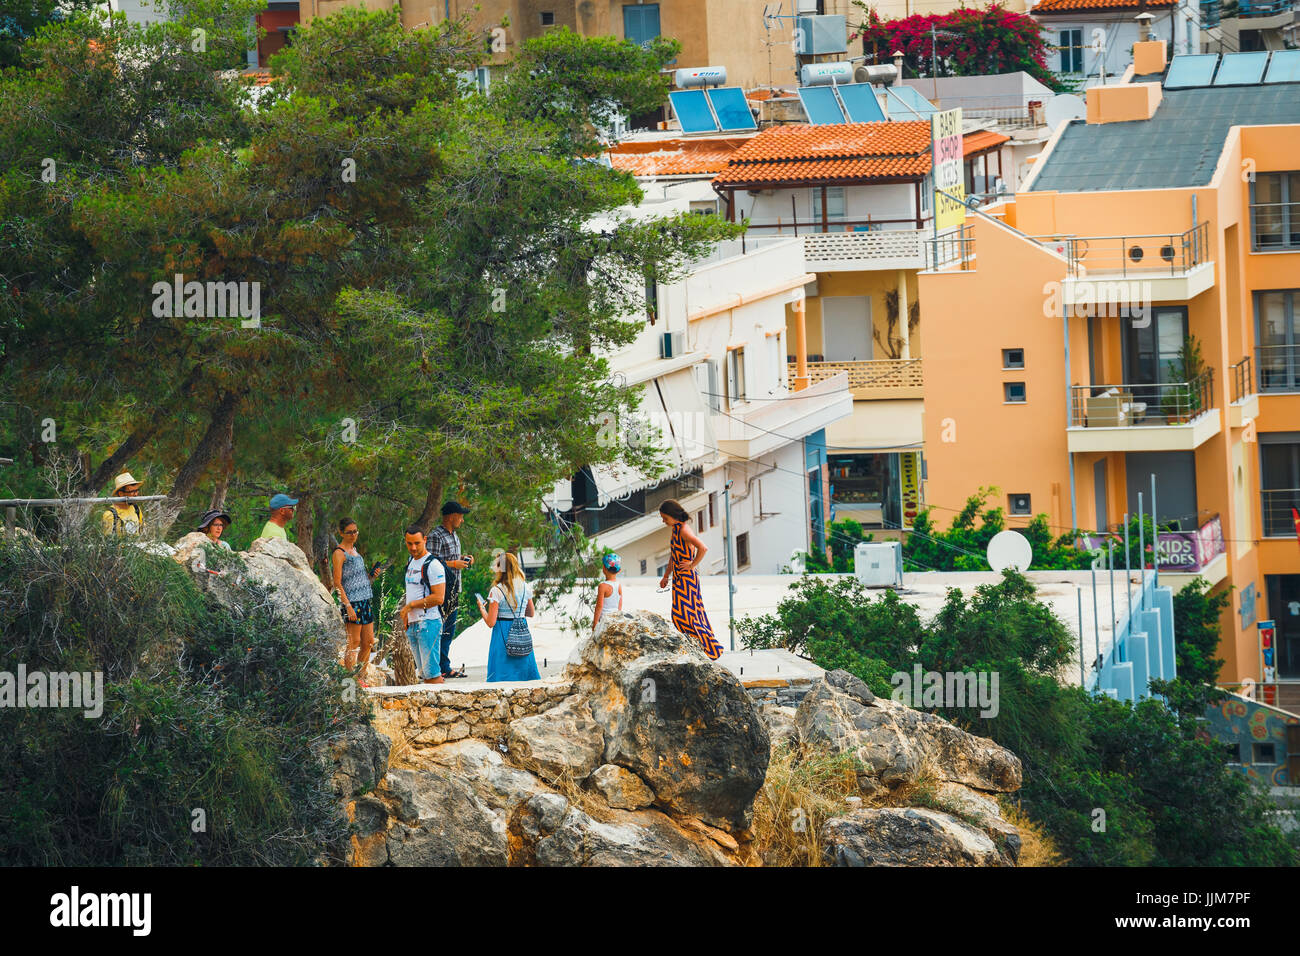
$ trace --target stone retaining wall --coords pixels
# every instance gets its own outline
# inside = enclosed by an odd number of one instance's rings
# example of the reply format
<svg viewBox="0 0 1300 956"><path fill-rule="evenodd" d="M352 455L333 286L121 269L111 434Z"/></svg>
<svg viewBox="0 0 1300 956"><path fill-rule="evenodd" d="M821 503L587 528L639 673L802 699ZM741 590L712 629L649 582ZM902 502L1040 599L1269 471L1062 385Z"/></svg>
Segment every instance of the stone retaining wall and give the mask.
<svg viewBox="0 0 1300 956"><path fill-rule="evenodd" d="M781 679L742 681L746 693L758 704L770 702L779 706L797 707L813 686L820 682L819 678L798 678L790 680Z"/></svg>
<svg viewBox="0 0 1300 956"><path fill-rule="evenodd" d="M378 688L370 691L376 705L376 728L395 741L401 739L415 746L432 746L473 737L493 742L505 735L509 721L542 713L573 693L573 685L569 680L522 682L518 684L459 687L435 687L431 689Z"/></svg>

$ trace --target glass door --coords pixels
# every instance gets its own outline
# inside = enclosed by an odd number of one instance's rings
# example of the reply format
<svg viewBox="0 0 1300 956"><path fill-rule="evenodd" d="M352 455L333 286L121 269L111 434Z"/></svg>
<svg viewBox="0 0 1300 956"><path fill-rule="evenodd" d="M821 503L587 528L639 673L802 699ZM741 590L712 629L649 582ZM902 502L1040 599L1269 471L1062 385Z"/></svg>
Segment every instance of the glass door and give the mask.
<svg viewBox="0 0 1300 956"><path fill-rule="evenodd" d="M1170 385L1181 378L1178 366L1178 355L1187 336L1187 310L1183 307L1154 309L1151 321L1142 328L1130 323L1126 338L1125 381L1134 398L1134 420L1166 417L1173 411L1174 395Z"/></svg>
<svg viewBox="0 0 1300 956"><path fill-rule="evenodd" d="M1256 307L1259 354L1258 364L1261 390L1300 390L1300 318L1297 314L1295 290L1262 292L1256 293Z"/></svg>

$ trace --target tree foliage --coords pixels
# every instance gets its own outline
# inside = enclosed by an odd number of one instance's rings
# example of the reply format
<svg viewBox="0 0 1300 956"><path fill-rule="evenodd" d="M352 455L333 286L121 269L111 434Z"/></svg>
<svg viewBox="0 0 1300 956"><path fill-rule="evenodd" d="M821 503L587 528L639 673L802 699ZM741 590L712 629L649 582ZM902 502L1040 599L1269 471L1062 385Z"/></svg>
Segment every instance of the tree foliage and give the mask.
<svg viewBox="0 0 1300 956"><path fill-rule="evenodd" d="M998 74L1023 71L1056 92L1064 91L1064 87L1047 66L1048 52L1039 23L1030 15L1012 12L995 3L984 9L964 7L944 13L916 14L902 19L882 20L873 6L863 0L854 0L864 16L852 35L863 40L863 51L879 63L891 62L894 51L903 51L905 76L968 76Z"/></svg>

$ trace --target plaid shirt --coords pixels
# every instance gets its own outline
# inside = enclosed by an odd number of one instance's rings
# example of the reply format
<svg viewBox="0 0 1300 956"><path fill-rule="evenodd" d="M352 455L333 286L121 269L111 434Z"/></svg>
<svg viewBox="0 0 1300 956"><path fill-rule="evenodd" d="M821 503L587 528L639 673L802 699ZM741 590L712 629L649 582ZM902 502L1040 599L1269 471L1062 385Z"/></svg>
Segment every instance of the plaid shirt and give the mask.
<svg viewBox="0 0 1300 956"><path fill-rule="evenodd" d="M448 561L458 559L462 553L458 535L439 524L432 529L426 539L426 549L443 563L446 571L446 584L444 600L441 610L444 619L458 607L458 599L460 587L460 571L447 566Z"/></svg>

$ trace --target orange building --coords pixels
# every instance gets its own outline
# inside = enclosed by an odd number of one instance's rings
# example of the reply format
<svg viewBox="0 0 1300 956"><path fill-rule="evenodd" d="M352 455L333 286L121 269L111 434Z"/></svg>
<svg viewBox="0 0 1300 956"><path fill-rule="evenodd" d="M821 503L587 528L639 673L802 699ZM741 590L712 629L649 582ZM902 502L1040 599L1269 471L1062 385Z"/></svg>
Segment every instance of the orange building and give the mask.
<svg viewBox="0 0 1300 956"><path fill-rule="evenodd" d="M980 484L1000 487L1012 526L1044 512L1058 529L1119 530L1123 514L1150 509L1153 475L1159 521L1172 530L1160 540L1161 582L1177 586L1197 575L1234 594L1222 622L1223 682L1278 679L1285 704L1300 693L1300 548L1290 509L1300 505L1300 51L1166 58L1163 42L1137 43L1134 64L1120 83L1087 91L1087 118L1060 125L1015 198L968 217L955 267L921 272L918 289L926 342L924 441L926 500L942 523ZM1260 652L1259 622L1272 619L1278 630L1271 666Z"/></svg>

